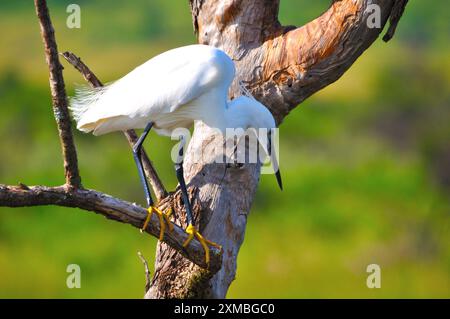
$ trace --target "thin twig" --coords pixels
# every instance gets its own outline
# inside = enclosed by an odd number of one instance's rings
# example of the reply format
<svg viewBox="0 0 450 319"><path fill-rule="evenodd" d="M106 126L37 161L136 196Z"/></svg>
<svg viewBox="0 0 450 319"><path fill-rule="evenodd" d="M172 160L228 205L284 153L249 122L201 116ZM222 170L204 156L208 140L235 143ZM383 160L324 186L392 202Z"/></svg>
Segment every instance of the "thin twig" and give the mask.
<svg viewBox="0 0 450 319"><path fill-rule="evenodd" d="M82 187L81 182L81 178L79 174L76 150L71 129L71 123L68 108L64 80L62 72L63 68L59 60L57 46L55 38L54 29L49 14L48 8L45 0L35 0L36 13L39 19L40 27L45 50L46 61L49 67L50 74L49 78L52 98L53 109L58 129L64 162L66 185L74 188L78 188Z"/></svg>
<svg viewBox="0 0 450 319"><path fill-rule="evenodd" d="M139 258L143 264L144 265L145 277L145 294L150 289L151 283L151 275L148 264L146 260L140 251L137 252Z"/></svg>
<svg viewBox="0 0 450 319"><path fill-rule="evenodd" d="M19 207L49 205L54 205L77 208L98 213L110 219L129 224L137 228L141 228L148 214L145 208L110 196L94 190L83 189L78 169L76 151L71 130L64 80L62 72L63 68L59 61L56 41L46 2L45 0L35 0L36 12L40 22L42 36L45 48L45 53L50 72L50 85L55 117L58 127L64 157L66 184L58 187L36 186L29 187L21 183L17 186L0 185L0 206L11 207ZM221 268L222 258L222 252L214 247L210 249L210 262L208 266L205 261L205 252L199 242L193 241L185 248L183 244L188 236L182 228L174 224L173 230L165 233L163 241L194 263L203 268L208 268L209 272L214 274ZM158 199L163 198L166 192L147 156L144 154L144 165ZM92 86L101 86L102 84L96 76L82 63L80 59L73 55L72 58L77 58L76 66ZM160 223L157 216L152 215L145 232L159 238L160 230ZM133 145L137 137L133 130L132 131L126 133L128 139Z"/></svg>
<svg viewBox="0 0 450 319"><path fill-rule="evenodd" d="M404 12L406 6L408 2L408 0L396 0L393 6L390 16L390 24L388 30L384 36L382 41L386 42L390 41L393 37L395 33L398 24Z"/></svg>
<svg viewBox="0 0 450 319"><path fill-rule="evenodd" d="M141 155L144 171L147 178L149 180L155 195L159 201L166 196L167 196L167 192L155 169L154 168L152 163L144 149L142 147L142 151ZM91 87L95 88L104 86L103 84L98 78L90 69L79 57L74 54L70 52L65 52L60 54L73 66L82 74L85 80L89 83ZM133 130L123 131L131 147L137 142L138 138L137 133Z"/></svg>
<svg viewBox="0 0 450 319"><path fill-rule="evenodd" d="M29 186L25 189L20 186L9 186L0 184L0 206L11 207L22 207L33 206L54 205L79 208L83 210L99 213L109 219L128 224L140 229L145 221L147 214L147 209L135 204L130 203L95 190L81 189L68 189L64 186L55 187L37 186ZM183 228L173 223L174 229L171 231L166 230L163 241L194 263L203 268L208 268L209 271L214 274L221 268L222 258L222 252L218 249L214 247L210 247L210 261L209 268L205 261L205 255L202 245L197 241L191 241L187 247L182 246L188 235ZM160 233L160 228L159 219L154 213L145 231L153 236L158 238Z"/></svg>

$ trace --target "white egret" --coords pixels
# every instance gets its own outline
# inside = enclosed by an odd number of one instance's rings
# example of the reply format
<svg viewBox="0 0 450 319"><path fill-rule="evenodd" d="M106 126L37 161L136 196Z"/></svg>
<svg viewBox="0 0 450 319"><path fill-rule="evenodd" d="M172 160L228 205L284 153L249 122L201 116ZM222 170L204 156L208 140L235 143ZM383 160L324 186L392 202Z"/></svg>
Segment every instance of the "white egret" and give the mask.
<svg viewBox="0 0 450 319"><path fill-rule="evenodd" d="M133 154L146 196L149 212L146 222L143 227L144 230L153 212L159 215L161 226L161 240L164 233L164 219L168 222L168 216L155 208L143 170L140 158L141 146L152 127L158 134L170 136L174 129L182 127L188 128L198 119L210 127L217 128L224 134L227 128L257 129L266 128L270 132L275 126L275 121L269 110L263 105L251 97L243 96L236 98L231 101L227 100L228 91L235 75L235 64L225 52L213 47L204 45L190 45L165 52L151 59L115 82L102 88L82 90L71 100L71 109L79 130L99 135L111 132L132 129L145 129L133 148ZM185 247L195 236L205 249L207 263L209 260L209 250L207 245L216 245L202 237L193 225L192 212L184 179L182 161L174 165L186 210L188 226L186 230L189 235ZM272 155L272 163L275 167L277 180L281 189L281 178L276 162L276 157ZM183 155L184 143L180 143L179 155ZM270 153L270 133L268 144L263 146Z"/></svg>

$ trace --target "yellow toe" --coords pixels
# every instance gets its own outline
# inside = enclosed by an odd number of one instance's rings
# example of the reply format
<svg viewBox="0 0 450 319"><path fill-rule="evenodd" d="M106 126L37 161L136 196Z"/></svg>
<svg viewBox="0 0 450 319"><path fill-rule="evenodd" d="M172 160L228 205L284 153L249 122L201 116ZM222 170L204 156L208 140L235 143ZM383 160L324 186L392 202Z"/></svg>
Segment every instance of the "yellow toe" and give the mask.
<svg viewBox="0 0 450 319"><path fill-rule="evenodd" d="M152 214L153 214L153 208L151 205L147 210L147 216L141 229L140 230L141 233L143 233L147 227L149 222L150 222Z"/></svg>
<svg viewBox="0 0 450 319"><path fill-rule="evenodd" d="M168 226L169 231L173 231L173 225L169 218L172 213L172 211L170 207L167 211L168 212L163 213L159 208L152 206L151 205L148 209L148 214L142 228L141 229L141 234L146 229L151 219L153 213L157 214L160 224L160 231L159 240L163 240L166 227L166 223Z"/></svg>
<svg viewBox="0 0 450 319"><path fill-rule="evenodd" d="M188 234L188 238L186 240L183 245L183 247L186 247L192 240L195 237L199 242L202 246L205 252L205 261L208 267L209 267L210 257L210 253L208 245L211 246L221 249L221 246L211 241L204 238L191 223L190 223L186 229L186 233Z"/></svg>
<svg viewBox="0 0 450 319"><path fill-rule="evenodd" d="M183 247L186 247L192 240L194 236L196 230L194 226L191 224L187 227L186 232L188 235L188 237L183 244Z"/></svg>
<svg viewBox="0 0 450 319"><path fill-rule="evenodd" d="M164 214L163 212L163 216L168 226L169 230L169 231L173 231L174 227L171 221L170 222L170 217L172 214L172 208L169 208Z"/></svg>

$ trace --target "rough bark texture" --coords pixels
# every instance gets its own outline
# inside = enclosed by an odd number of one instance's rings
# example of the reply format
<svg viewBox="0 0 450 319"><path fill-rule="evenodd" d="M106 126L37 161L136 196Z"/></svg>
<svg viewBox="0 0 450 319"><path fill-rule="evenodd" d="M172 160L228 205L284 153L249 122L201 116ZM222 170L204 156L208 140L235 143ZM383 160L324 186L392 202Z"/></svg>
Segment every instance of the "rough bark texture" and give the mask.
<svg viewBox="0 0 450 319"><path fill-rule="evenodd" d="M35 0L36 12L40 22L42 39L44 43L46 58L50 73L50 85L53 101L54 114L58 127L65 166L66 184L57 187L37 186L29 187L21 183L17 186L0 185L0 207L20 207L44 205L56 205L76 208L101 214L110 219L125 223L141 228L147 215L147 210L135 204L129 203L94 190L88 190L83 188L78 170L76 150L71 130L70 119L67 106L67 99L61 65L59 61L57 47L53 29L47 5L45 0ZM166 231L163 240L182 256L206 270L202 271L210 276L220 269L222 262L222 253L218 249L212 248L210 252L210 262L208 266L205 261L205 253L199 242L193 241L184 249L183 244L187 237L185 231L175 225L172 232ZM162 198L166 193L163 186L146 155L143 156L145 171L158 198ZM75 55L68 53L63 56L80 71L92 86L101 86L101 82ZM177 209L181 206L181 199L180 192L178 191L170 194L160 201L159 205L160 209L165 210L170 207ZM161 221L154 214L144 231L159 238ZM134 144L136 136L133 130L125 133L130 143ZM198 209L198 204L193 207ZM195 193L196 189L191 189Z"/></svg>
<svg viewBox="0 0 450 319"><path fill-rule="evenodd" d="M279 123L299 103L322 88L338 79L379 35L382 29L368 29L366 21L373 12L366 10L370 4L380 5L382 27L390 17L391 25L385 38L390 40L408 0L335 0L329 9L321 17L300 28L281 26L277 18L279 1L275 0L190 0L194 25L199 42L220 47L232 57L237 67L236 80L230 91L231 99L239 94L237 82L243 82L252 93L271 110ZM146 298L220 298L225 297L228 289L235 276L237 256L244 237L248 215L259 178L260 165L254 164L234 167L223 164L211 164L222 149L222 139L216 139L213 130L198 122L185 159L185 177L188 183L196 224L205 237L222 245L223 253L211 247L211 262L207 270L202 246L194 239L186 249L181 246L187 236L183 229L187 226L179 190L164 197L159 206L163 209L171 205L177 213L174 221L182 227L175 226L172 233L167 233L163 241L158 244L155 274L146 294ZM45 0L35 0L36 11L39 18L46 56L50 72L50 83L55 117L58 127L64 159L66 184L58 187L35 186L31 187L21 184L17 186L0 185L0 206L17 207L44 205L55 205L73 207L102 214L108 218L135 226L140 228L147 214L146 209L96 191L83 189L78 171L76 151L72 136L63 76L52 25ZM160 229L157 217L153 216L146 231L158 238ZM86 79L93 85L101 85L100 81L86 68ZM164 186L151 183L160 198L165 194ZM202 160L198 162L198 154L202 154ZM149 159L147 170L152 167ZM135 136L128 139L132 142Z"/></svg>
<svg viewBox="0 0 450 319"><path fill-rule="evenodd" d="M54 115L56 120L63 154L64 162L65 177L67 186L77 188L81 187L81 178L79 174L76 150L71 129L71 123L68 108L63 75L63 68L59 61L58 52L53 25L50 19L49 13L46 1L42 0L35 0L35 5L36 13L38 17L40 25L42 39L44 44L46 61L49 67L50 76L49 77Z"/></svg>
<svg viewBox="0 0 450 319"><path fill-rule="evenodd" d="M381 20L383 28L391 14L398 14L399 9L393 10L394 5L403 9L407 1L403 0L345 0L333 1L330 7L323 15L302 27L283 27L277 20L279 1L275 0L190 0L194 27L200 43L216 46L228 53L236 63L237 77L230 91L231 99L239 94L237 82L242 81L257 99L269 108L279 123L294 108L309 96L337 80L374 41L383 29L368 29L366 22L372 11L367 10L369 4L378 4L381 9ZM220 145L214 140L209 128L201 124L196 124L194 135L191 140L185 162L185 177L189 186L199 189L196 197L200 206L197 222L206 238L223 245L224 258L221 270L213 276L179 256L175 251L163 243L158 244L155 272L150 290L146 294L146 298L193 298L197 297L224 298L236 272L236 259L245 234L247 218L259 179L259 165L245 165L240 168L228 168L223 164L211 164ZM199 163L193 160L193 154L203 154L203 162ZM399 17L391 19L396 25Z"/></svg>
<svg viewBox="0 0 450 319"><path fill-rule="evenodd" d="M67 188L66 185L56 187L36 186L29 187L22 184L18 186L9 186L0 184L0 206L9 207L22 207L44 205L54 205L78 208L100 214L111 220L131 225L139 229L141 228L147 215L147 210L141 206L121 200L100 192L94 190ZM182 245L188 236L183 229L175 225L172 231L166 231L164 237L164 241L184 258L185 257L204 268L206 268L204 251L201 245L196 241L192 241L188 247L184 248ZM222 257L218 249L212 247L209 269L210 274L218 271L221 265ZM153 214L152 218L145 232L159 238L160 230L160 223L157 216ZM161 210L173 205L172 197L167 197L160 204ZM175 197L180 201L179 196Z"/></svg>

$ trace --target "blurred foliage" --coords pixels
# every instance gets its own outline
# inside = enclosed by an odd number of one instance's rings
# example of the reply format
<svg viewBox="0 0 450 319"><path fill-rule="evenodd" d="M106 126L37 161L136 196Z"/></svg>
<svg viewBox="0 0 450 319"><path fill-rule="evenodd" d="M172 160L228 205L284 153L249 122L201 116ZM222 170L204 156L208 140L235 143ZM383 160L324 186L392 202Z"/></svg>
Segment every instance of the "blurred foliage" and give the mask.
<svg viewBox="0 0 450 319"><path fill-rule="evenodd" d="M446 297L450 297L450 202L449 198L450 180L450 62L448 4L446 0L426 1L410 1L394 40L387 44L378 40L339 81L307 100L287 118L281 127L281 166L285 181L285 191L279 192L272 176L263 176L250 217L246 237L239 256L237 278L231 287L228 297ZM0 297L124 297L139 298L143 295L144 279L143 267L136 254L139 249L153 263L156 239L140 235L137 230L79 210L56 207L15 208L0 208ZM57 185L64 181L59 146L51 110L46 67L34 9L30 1L1 1L0 7L0 183L11 184L19 183ZM81 56L103 81L112 81L156 54L171 48L195 42L187 1L139 0L133 1L77 0L82 9L82 29L68 29L65 25L67 5L72 1L49 1L60 51L69 50ZM97 138L75 132L83 184L122 198L144 204L142 192L129 148L123 136L118 133ZM329 1L284 0L279 11L282 24L303 24L317 16L327 8ZM173 141L152 134L146 147L170 190L176 185L169 154ZM366 288L366 266L372 263L380 264L382 271L382 288L373 290ZM67 289L66 284L66 266L71 263L80 264L82 271L82 289ZM82 84L84 79L68 65L65 72L68 93L72 95L76 83Z"/></svg>

